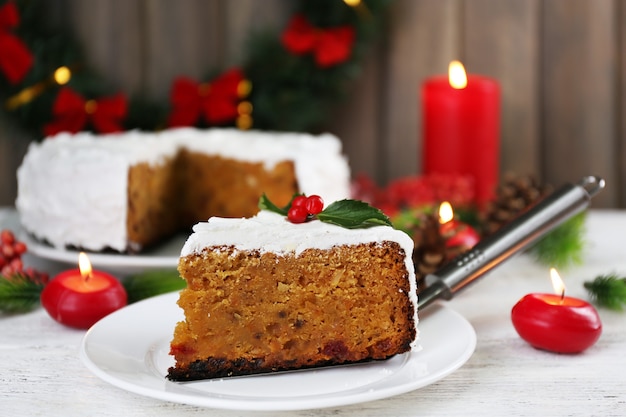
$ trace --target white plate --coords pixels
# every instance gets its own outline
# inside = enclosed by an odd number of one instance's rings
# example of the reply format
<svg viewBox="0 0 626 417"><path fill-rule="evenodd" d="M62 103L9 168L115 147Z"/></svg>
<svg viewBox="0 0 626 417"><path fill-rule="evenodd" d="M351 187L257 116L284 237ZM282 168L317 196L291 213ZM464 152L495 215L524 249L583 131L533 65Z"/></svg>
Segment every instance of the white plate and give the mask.
<svg viewBox="0 0 626 417"><path fill-rule="evenodd" d="M90 261L94 268L125 275L142 272L148 270L176 268L178 263L181 249L188 235L179 234L175 236L157 247L138 254L124 254L87 252ZM25 233L19 238L28 246L29 252L43 259L71 264L77 267L79 251L73 250L56 248L36 240Z"/></svg>
<svg viewBox="0 0 626 417"><path fill-rule="evenodd" d="M398 355L388 360L341 367L332 367L287 373L178 383L166 380L167 369L175 363L168 353L175 323L183 319L182 311L176 304L178 293L170 293L130 305L106 317L94 325L86 334L81 345L80 356L83 362L94 374L115 386L131 392L167 401L214 408L270 411L312 409L348 405L385 398L408 392L436 382L459 368L472 356L476 343L476 336L473 328L461 315L446 307L434 305L422 315L419 323L421 350Z"/></svg>

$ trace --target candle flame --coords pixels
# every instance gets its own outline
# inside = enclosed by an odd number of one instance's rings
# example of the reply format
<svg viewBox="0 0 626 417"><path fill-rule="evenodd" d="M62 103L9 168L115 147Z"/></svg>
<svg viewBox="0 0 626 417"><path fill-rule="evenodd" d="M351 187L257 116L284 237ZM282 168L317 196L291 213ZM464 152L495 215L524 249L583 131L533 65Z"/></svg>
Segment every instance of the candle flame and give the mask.
<svg viewBox="0 0 626 417"><path fill-rule="evenodd" d="M565 292L565 286L563 281L558 272L555 268L551 268L550 270L550 274L552 282L553 287L555 292L556 293L561 295L561 298L564 298Z"/></svg>
<svg viewBox="0 0 626 417"><path fill-rule="evenodd" d="M81 252L79 254L79 261L78 259L80 273L84 280L89 280L92 274L92 268L91 263L88 258L86 254L87 253Z"/></svg>
<svg viewBox="0 0 626 417"><path fill-rule="evenodd" d="M444 224L450 221L454 218L454 213L452 207L450 203L446 201L445 201L440 204L439 211L439 222L440 224Z"/></svg>
<svg viewBox="0 0 626 417"><path fill-rule="evenodd" d="M467 78L465 69L463 65L460 61L454 60L450 62L448 72L449 78L449 82L452 88L457 89L462 89L466 88L467 84Z"/></svg>

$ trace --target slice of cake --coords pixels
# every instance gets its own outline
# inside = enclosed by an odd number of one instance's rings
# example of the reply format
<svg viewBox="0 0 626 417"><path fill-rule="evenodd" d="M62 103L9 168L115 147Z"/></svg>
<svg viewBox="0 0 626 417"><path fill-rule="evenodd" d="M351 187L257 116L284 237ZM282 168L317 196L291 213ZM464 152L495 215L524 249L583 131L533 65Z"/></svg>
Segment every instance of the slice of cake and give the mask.
<svg viewBox="0 0 626 417"><path fill-rule="evenodd" d="M132 131L119 134L97 135L89 133L61 134L31 145L18 171L18 194L16 205L23 227L37 238L58 248L73 247L92 251L111 250L121 252L137 252L181 230L188 231L192 225L211 216L232 217L249 217L257 213L257 201L263 192L280 204L286 204L295 192L320 193L325 200L331 201L349 197L349 167L341 151L341 143L335 136L218 129L181 128L155 133Z"/></svg>
<svg viewBox="0 0 626 417"><path fill-rule="evenodd" d="M315 220L299 224L290 223L284 216L264 210L251 219L210 218L208 222L197 224L182 250L179 266L180 275L187 281L187 288L181 292L178 304L184 310L185 320L176 325L170 351L177 363L169 369L168 379L182 381L273 372L385 359L410 350L416 341L417 305L414 270L411 258L413 243L409 236L388 226L377 226L360 229L349 229Z"/></svg>

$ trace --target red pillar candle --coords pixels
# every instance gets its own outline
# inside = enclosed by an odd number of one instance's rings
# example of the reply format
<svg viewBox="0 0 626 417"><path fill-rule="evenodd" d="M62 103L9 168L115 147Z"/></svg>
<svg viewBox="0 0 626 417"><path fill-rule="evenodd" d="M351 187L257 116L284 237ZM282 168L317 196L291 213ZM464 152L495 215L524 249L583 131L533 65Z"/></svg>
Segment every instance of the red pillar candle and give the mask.
<svg viewBox="0 0 626 417"><path fill-rule="evenodd" d="M476 203L480 206L493 199L498 180L499 168L500 90L498 83L494 80L480 75L466 75L461 62L453 61L450 65L449 76L438 76L427 79L422 86L423 138L422 147L422 168L425 175L437 173L441 174L466 175L472 177L475 183L475 193Z"/></svg>
<svg viewBox="0 0 626 417"><path fill-rule="evenodd" d="M553 268L551 272L555 289L561 285L561 295L553 294L529 294L523 297L512 309L511 316L514 327L520 336L533 347L558 353L579 353L591 346L599 339L602 329L600 317L592 305L583 300L564 296L564 286L557 273Z"/></svg>
<svg viewBox="0 0 626 417"><path fill-rule="evenodd" d="M84 329L89 328L100 319L127 304L127 295L125 289L117 279L111 275L101 271L93 270L85 254L81 253L79 259L79 269L74 269L62 272L46 285L41 294L42 305L53 319L67 326Z"/></svg>

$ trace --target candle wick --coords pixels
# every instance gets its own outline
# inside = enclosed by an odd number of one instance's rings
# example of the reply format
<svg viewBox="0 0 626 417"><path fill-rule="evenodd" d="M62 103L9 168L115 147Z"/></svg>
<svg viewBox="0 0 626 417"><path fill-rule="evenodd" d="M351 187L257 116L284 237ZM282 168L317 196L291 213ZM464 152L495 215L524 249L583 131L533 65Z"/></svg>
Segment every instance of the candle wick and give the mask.
<svg viewBox="0 0 626 417"><path fill-rule="evenodd" d="M562 290L561 295L561 302L563 302L565 294L565 290Z"/></svg>

